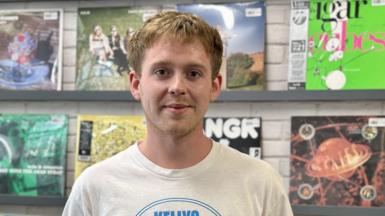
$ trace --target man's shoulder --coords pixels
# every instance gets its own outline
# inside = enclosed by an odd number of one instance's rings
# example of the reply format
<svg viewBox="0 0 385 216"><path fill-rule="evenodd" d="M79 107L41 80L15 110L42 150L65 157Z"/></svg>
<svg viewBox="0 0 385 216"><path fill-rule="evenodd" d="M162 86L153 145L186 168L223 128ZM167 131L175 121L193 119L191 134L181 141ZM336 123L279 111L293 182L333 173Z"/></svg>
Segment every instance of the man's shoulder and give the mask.
<svg viewBox="0 0 385 216"><path fill-rule="evenodd" d="M220 154L220 163L225 163L227 167L232 169L239 170L257 171L259 173L269 173L274 172L274 170L272 166L268 163L267 162L257 158L252 157L248 155L230 147L217 143L215 144L218 145Z"/></svg>
<svg viewBox="0 0 385 216"><path fill-rule="evenodd" d="M278 172L267 162L258 158L254 158L246 154L240 152L227 146L221 146L220 149L221 155L217 161L217 165L216 166L219 173L226 171L227 175L232 175L228 178L231 178L233 182L237 182L240 184L247 184L248 190L253 191L256 193L260 193L263 188L267 189L271 191L283 191L282 186L282 179Z"/></svg>
<svg viewBox="0 0 385 216"><path fill-rule="evenodd" d="M117 170L121 169L121 166L124 165L130 164L129 160L131 159L129 154L132 154L132 150L133 146L130 146L130 147L110 157L96 163L85 169L81 174L79 178L81 177L89 180L92 181L96 180L101 179L105 176L110 176L117 172Z"/></svg>

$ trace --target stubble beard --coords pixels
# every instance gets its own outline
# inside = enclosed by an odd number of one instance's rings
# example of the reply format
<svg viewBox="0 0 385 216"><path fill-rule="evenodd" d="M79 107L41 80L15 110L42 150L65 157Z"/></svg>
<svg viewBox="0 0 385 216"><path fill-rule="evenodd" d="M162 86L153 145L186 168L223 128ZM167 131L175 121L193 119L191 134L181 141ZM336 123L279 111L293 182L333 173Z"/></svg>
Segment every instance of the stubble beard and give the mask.
<svg viewBox="0 0 385 216"><path fill-rule="evenodd" d="M194 108L192 116L185 116L178 119L170 119L161 111L163 110L158 110L158 115L152 115L156 112L151 110L149 114L145 111L146 120L148 129L152 130L157 133L168 136L170 135L176 138L181 138L186 137L190 134L194 132L199 126L203 124L203 119L204 115L198 114L196 108Z"/></svg>
<svg viewBox="0 0 385 216"><path fill-rule="evenodd" d="M166 122L157 122L159 123L152 122L152 124L155 128L156 130L161 132L163 134L167 135L171 135L176 138L181 138L185 137L194 132L199 125L201 121L196 121L198 122L192 121L187 120L189 119L182 119L176 121L186 121L181 124L175 123L170 124Z"/></svg>

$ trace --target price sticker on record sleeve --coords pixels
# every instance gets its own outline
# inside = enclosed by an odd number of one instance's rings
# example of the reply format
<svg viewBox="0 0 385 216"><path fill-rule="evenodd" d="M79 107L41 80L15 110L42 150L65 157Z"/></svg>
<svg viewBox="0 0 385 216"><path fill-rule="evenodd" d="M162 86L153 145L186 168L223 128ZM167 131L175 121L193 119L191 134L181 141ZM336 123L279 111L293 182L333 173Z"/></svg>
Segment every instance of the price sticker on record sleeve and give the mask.
<svg viewBox="0 0 385 216"><path fill-rule="evenodd" d="M81 16L82 15L91 15L91 11L87 10L83 10L79 12Z"/></svg>
<svg viewBox="0 0 385 216"><path fill-rule="evenodd" d="M369 125L371 127L385 127L385 118L369 118L368 126Z"/></svg>
<svg viewBox="0 0 385 216"><path fill-rule="evenodd" d="M143 13L142 20L143 22L147 21L147 20L158 13L158 11L156 10L147 10Z"/></svg>
<svg viewBox="0 0 385 216"><path fill-rule="evenodd" d="M15 21L19 20L19 16L0 16L0 21Z"/></svg>
<svg viewBox="0 0 385 216"><path fill-rule="evenodd" d="M245 11L245 16L248 17L257 17L262 16L262 9L260 8L246 8Z"/></svg>
<svg viewBox="0 0 385 216"><path fill-rule="evenodd" d="M43 14L44 20L57 20L58 18L58 12L44 12L44 16Z"/></svg>
<svg viewBox="0 0 385 216"><path fill-rule="evenodd" d="M372 6L385 6L385 0L372 0Z"/></svg>
<svg viewBox="0 0 385 216"><path fill-rule="evenodd" d="M261 157L261 148L259 147L250 147L249 150L249 154L252 158L253 157L260 159Z"/></svg>

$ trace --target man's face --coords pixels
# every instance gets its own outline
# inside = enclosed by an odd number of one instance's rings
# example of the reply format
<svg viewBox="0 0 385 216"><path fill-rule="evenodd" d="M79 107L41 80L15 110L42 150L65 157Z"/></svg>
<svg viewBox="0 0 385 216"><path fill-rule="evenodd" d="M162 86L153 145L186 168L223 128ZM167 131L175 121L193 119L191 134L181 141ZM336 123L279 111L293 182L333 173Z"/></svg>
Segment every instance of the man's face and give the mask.
<svg viewBox="0 0 385 216"><path fill-rule="evenodd" d="M190 133L195 130L202 130L202 120L208 108L209 102L217 97L220 92L221 79L220 75L212 81L212 71L209 57L201 43L195 40L191 42L186 43L176 40L172 40L163 36L153 44L154 45L146 50L142 64L142 71L140 76L134 72L130 72L130 86L133 96L138 100L140 100L146 116L148 128L151 130L155 130L181 137Z"/></svg>

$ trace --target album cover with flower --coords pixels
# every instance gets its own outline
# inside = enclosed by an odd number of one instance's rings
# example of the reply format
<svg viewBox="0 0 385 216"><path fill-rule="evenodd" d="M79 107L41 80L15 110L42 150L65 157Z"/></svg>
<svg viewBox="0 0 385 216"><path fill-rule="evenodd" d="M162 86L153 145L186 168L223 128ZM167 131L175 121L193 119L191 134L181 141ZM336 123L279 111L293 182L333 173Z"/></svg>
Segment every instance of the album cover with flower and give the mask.
<svg viewBox="0 0 385 216"><path fill-rule="evenodd" d="M44 10L0 10L0 89L23 90L61 90L62 83L62 16L63 12L59 9L46 9Z"/></svg>

